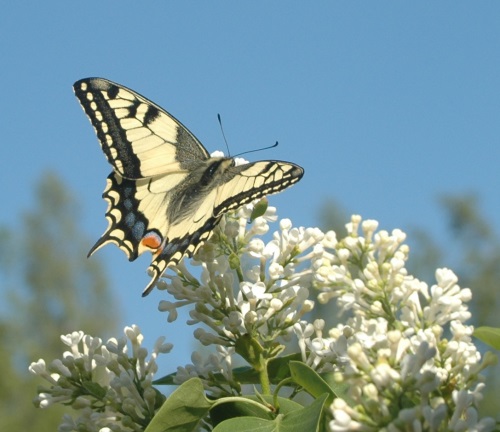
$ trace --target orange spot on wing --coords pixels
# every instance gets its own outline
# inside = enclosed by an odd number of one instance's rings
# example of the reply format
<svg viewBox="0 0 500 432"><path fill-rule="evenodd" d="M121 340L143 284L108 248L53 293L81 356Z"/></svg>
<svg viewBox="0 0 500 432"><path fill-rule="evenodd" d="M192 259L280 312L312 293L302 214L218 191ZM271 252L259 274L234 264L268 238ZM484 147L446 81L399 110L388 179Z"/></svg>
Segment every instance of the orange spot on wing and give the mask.
<svg viewBox="0 0 500 432"><path fill-rule="evenodd" d="M158 235L154 234L149 234L151 235L146 235L141 241L142 245L151 249L156 250L161 246L161 239Z"/></svg>

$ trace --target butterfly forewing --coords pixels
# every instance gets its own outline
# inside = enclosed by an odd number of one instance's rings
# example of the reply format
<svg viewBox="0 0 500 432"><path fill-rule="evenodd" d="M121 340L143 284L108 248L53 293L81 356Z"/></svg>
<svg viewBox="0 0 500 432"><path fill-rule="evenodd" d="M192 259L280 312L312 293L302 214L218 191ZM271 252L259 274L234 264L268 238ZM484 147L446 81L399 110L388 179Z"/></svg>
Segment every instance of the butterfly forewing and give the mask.
<svg viewBox="0 0 500 432"><path fill-rule="evenodd" d="M104 153L116 172L126 178L135 179L154 176L168 172L191 170L192 163L208 158L209 154L197 139L179 121L155 104L132 90L107 80L96 78L87 78L74 83L74 91L95 130Z"/></svg>
<svg viewBox="0 0 500 432"><path fill-rule="evenodd" d="M153 259L150 267L153 277L142 295L148 294L168 266L176 265L185 256L191 256L203 241L207 239L225 213L263 196L279 192L298 181L303 176L303 168L291 163L276 161L262 161L236 166L231 158L211 158L206 150L191 132L172 116L154 103L128 88L104 79L96 78L87 78L74 83L75 93L94 127L104 153L114 170L109 176L103 196L108 203L106 214L108 229L90 250L89 255L108 243L116 244L131 261L145 251L153 252Z"/></svg>
<svg viewBox="0 0 500 432"><path fill-rule="evenodd" d="M236 209L242 205L271 194L277 193L295 183L299 181L303 174L303 168L291 163L278 161L261 161L232 167L225 173L224 179L218 187L213 211L215 215L220 215L230 210Z"/></svg>

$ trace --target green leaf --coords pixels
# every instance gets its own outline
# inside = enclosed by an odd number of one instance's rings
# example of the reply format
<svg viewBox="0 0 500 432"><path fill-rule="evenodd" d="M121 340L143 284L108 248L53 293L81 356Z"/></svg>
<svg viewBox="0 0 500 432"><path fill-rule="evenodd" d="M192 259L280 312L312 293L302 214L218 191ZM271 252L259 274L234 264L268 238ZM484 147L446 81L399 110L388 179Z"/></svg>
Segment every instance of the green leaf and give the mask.
<svg viewBox="0 0 500 432"><path fill-rule="evenodd" d="M198 378L192 378L184 383L177 389L168 398L154 417L144 432L192 432L201 419L206 416L213 403L206 398L201 380Z"/></svg>
<svg viewBox="0 0 500 432"><path fill-rule="evenodd" d="M483 326L484 327L479 327L474 331L473 335L480 340L491 347L497 350L500 350L500 328L489 327Z"/></svg>
<svg viewBox="0 0 500 432"><path fill-rule="evenodd" d="M270 379L272 383L278 383L284 379L291 377L290 366L290 361L300 361L301 357L301 353L294 353L285 356L276 358L269 361L268 366L268 372Z"/></svg>
<svg viewBox="0 0 500 432"><path fill-rule="evenodd" d="M277 431L278 429L274 427L274 421L271 421L253 417L237 417L225 421L221 423L214 428L213 432L236 432L234 431L243 432L257 431L261 432L272 431Z"/></svg>
<svg viewBox="0 0 500 432"><path fill-rule="evenodd" d="M263 349L258 340L254 338L249 334L244 334L236 341L235 346L235 351L247 361L254 369L259 370L263 367L262 362L262 357Z"/></svg>
<svg viewBox="0 0 500 432"><path fill-rule="evenodd" d="M170 374L153 381L153 384L156 385L176 385L178 384L174 382L175 375L176 377L177 372L174 372Z"/></svg>
<svg viewBox="0 0 500 432"><path fill-rule="evenodd" d="M218 424L224 421L232 418L245 416L246 417L254 417L269 420L273 419L273 414L271 410L260 402L256 397L227 397L229 398L219 399L210 411L210 418L213 420L214 424Z"/></svg>
<svg viewBox="0 0 500 432"><path fill-rule="evenodd" d="M301 356L300 353L294 353L286 356L274 358L269 361L267 367L269 378L272 384L276 384L285 379L290 377L290 372L289 363L293 360L300 360ZM235 380L242 384L260 384L259 374L256 370L247 366L234 369L233 374Z"/></svg>
<svg viewBox="0 0 500 432"><path fill-rule="evenodd" d="M88 393L89 394L97 398L98 399L102 399L105 397L106 393L106 389L102 387L102 386L95 382L89 381L84 381L83 380L82 385Z"/></svg>
<svg viewBox="0 0 500 432"><path fill-rule="evenodd" d="M289 431L312 431L317 432L321 423L322 417L322 413L325 402L328 403L329 394L323 394L316 399L313 403L299 410L294 411L288 414L284 415L283 425L288 429L282 429Z"/></svg>
<svg viewBox="0 0 500 432"><path fill-rule="evenodd" d="M266 197L264 197L256 204L254 206L252 213L250 217L250 222L254 221L257 217L264 215L268 207L268 201Z"/></svg>
<svg viewBox="0 0 500 432"><path fill-rule="evenodd" d="M290 373L289 362L293 360L301 360L301 353L294 353L288 355L271 359L268 363L268 373L271 383L277 384L284 379L290 377ZM245 366L233 369L233 375L235 380L241 384L260 384L259 374L256 370L249 366ZM154 385L177 385L174 381L176 374L176 372L170 374L158 379L153 382ZM222 374L214 374L216 379L220 382L227 382Z"/></svg>
<svg viewBox="0 0 500 432"><path fill-rule="evenodd" d="M334 393L336 397L342 398L348 405L352 407L357 404L351 397L349 394L350 384L344 381L339 382L335 380L335 374L330 372L331 373L324 373L320 374L321 378L327 383Z"/></svg>
<svg viewBox="0 0 500 432"><path fill-rule="evenodd" d="M278 397L277 400L279 404L279 414L286 414L303 408L303 406L297 402L294 401L287 398L282 397ZM263 398L271 406L274 402L274 397L271 395L252 395L248 398L257 401Z"/></svg>
<svg viewBox="0 0 500 432"><path fill-rule="evenodd" d="M291 376L294 381L305 389L310 394L316 398L325 393L328 394L327 404L331 404L335 398L337 396L329 385L318 373L302 362L296 361L291 361L290 366Z"/></svg>
<svg viewBox="0 0 500 432"><path fill-rule="evenodd" d="M227 420L221 423L214 428L213 432L291 432L318 432L321 424L323 407L328 397L328 394L324 394L308 406L303 408L294 410L286 414L278 414L275 419L269 420L253 417L240 417Z"/></svg>
<svg viewBox="0 0 500 432"><path fill-rule="evenodd" d="M249 396L226 398L217 402L210 411L210 416L215 425L232 418L244 416L270 420L274 419L274 412L272 406L275 398L271 395L251 395ZM286 414L303 408L303 406L296 402L287 398L278 397L277 401L279 405L279 414ZM261 400L262 398L269 406L262 405Z"/></svg>

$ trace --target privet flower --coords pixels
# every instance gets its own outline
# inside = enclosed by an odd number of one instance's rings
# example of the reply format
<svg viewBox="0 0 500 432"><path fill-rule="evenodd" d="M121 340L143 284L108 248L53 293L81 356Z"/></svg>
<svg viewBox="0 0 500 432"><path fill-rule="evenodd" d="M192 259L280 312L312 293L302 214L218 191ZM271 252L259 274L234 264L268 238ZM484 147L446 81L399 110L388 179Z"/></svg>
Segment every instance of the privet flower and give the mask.
<svg viewBox="0 0 500 432"><path fill-rule="evenodd" d="M278 220L274 208L270 207L260 217L253 217L254 205L248 205L225 216L219 226L193 257L190 269L184 260L158 283L158 289L166 291L168 299L160 301L159 310L167 313L167 321L176 321L180 307L190 307L189 325L195 326L194 338L214 350L210 354L194 352L188 365L178 368L173 381L180 384L193 377L201 378L206 390L214 396L238 395L243 393L233 368L236 353L254 367L264 358L268 360L279 356L287 342L290 351L300 353L303 362L320 373L330 373L349 390L329 406L327 426L330 431L448 431L493 431L494 421L488 418L479 419L477 408L484 386L479 372L487 365L471 341L472 327L465 323L471 317L466 304L472 291L458 287L456 275L449 269L436 270L436 282L432 287L408 274L405 265L410 253L402 231L377 231L377 222L352 216L347 237L339 240L333 231L323 232L317 228L294 227L289 219L279 220L277 231L269 235L269 224ZM111 340L105 345L98 339L77 332L62 338L71 350L46 367L43 360L32 364L30 370L46 379L51 386L40 390L36 403L44 407L56 402L69 403L81 413L79 419L64 418L60 431L126 431L145 428L164 398L151 386L158 353L170 351L171 345L158 342L148 362L137 327L126 329L130 354L125 340ZM321 303L335 301L348 318L329 330L322 319L306 320L315 303L311 299L315 294Z"/></svg>
<svg viewBox="0 0 500 432"><path fill-rule="evenodd" d="M294 228L288 219L280 221L280 231L275 233L271 241L265 244L260 237L269 231L269 221L276 221L275 208L269 206L265 213L249 223L254 205L246 205L234 214L228 214L211 238L196 253L193 261L194 267L201 267L201 276L196 278L182 262L176 269L174 275L165 275L157 287L168 292L176 301L164 300L159 303L159 310L168 313L168 322L177 319L177 308L191 305L189 325L200 325L193 335L204 345L216 345L222 358L227 358L226 351L221 351L219 347L225 347L230 353L248 335L264 349L272 349L280 341L289 340L295 323L299 322L313 307L314 303L309 298L309 288L313 273L310 268L298 269L302 264L316 254L315 247L324 234L317 229ZM212 379L194 362L179 370L177 381L181 382L191 377L194 369L200 372L196 375L204 379L206 387L212 390L220 385ZM228 382L233 382L228 375Z"/></svg>
<svg viewBox="0 0 500 432"><path fill-rule="evenodd" d="M361 430L365 431L442 430L463 431L467 430L488 431L494 429L495 423L491 418L479 419L477 408L483 386L479 372L485 367L476 348L471 342L472 328L464 323L470 316L466 303L471 297L471 290L459 288L457 276L449 269L436 270L436 284L430 287L407 273L405 265L410 250L403 243L405 236L400 230L375 232L378 224L374 221L363 221L354 215L348 227L349 236L335 245L335 249L327 247L328 254L321 257L315 262L315 285L320 291L319 300L325 303L335 298L344 311L351 311L351 317L323 336L321 329L314 332L306 326L296 327L301 346L310 348L302 351L304 360L320 370L336 370L338 379L349 384L349 402L337 398L331 406L333 420L329 424L331 431ZM442 337L445 329L450 332L450 339Z"/></svg>
<svg viewBox="0 0 500 432"><path fill-rule="evenodd" d="M279 222L279 229L267 244L259 236L267 232L268 213L248 227L251 206L247 206L222 226L226 233L214 237L196 258L206 260L197 264L203 268L200 280L182 270L168 278L163 287L177 298L178 303L164 302L159 309L171 312L189 301L196 306L189 324L205 324L194 333L203 344L233 347L241 335L252 334L263 344L277 340L288 341L291 329L298 338L298 347L305 363L321 372L334 372L339 380L349 383L349 403L337 398L331 407L332 420L329 424L331 431L350 430L426 430L493 430L493 419L478 419L477 407L483 387L479 373L486 365L480 363L480 355L471 341L472 327L463 323L471 317L465 302L471 299L471 290L458 287L456 275L449 269L436 270L436 284L431 287L408 274L405 265L410 250L403 242L407 236L400 230L377 232L378 222L353 216L347 227L349 236L338 241L334 232L323 233L316 228L294 228L287 218ZM343 312L351 312L349 320L328 331L322 319L309 323L302 318L315 305L305 298L312 286L319 290L318 301L326 303L334 298ZM210 366L219 353L204 361L198 353L191 364L178 370L178 383L197 375L205 380L206 388L221 393L214 378ZM236 296L231 296L234 289L230 259L231 253L247 265L246 279L240 280ZM446 329L453 335L448 341L442 336ZM232 382L230 369L225 368L226 380ZM240 388L233 384L231 390L236 392ZM449 391L450 382L455 390Z"/></svg>
<svg viewBox="0 0 500 432"><path fill-rule="evenodd" d="M40 389L34 405L44 409L55 403L70 404L80 415L75 419L66 414L59 428L59 432L80 431L78 432L109 430L120 432L136 431L145 428L165 398L152 387L152 381L157 369L157 358L160 353L168 353L173 345L164 342L164 337L158 339L148 360L147 350L141 346L143 337L136 325L124 328L125 338L117 339L113 338L104 344L101 339L87 335L80 331L61 336L62 342L68 346L68 351L64 352L62 359L56 359L47 365L43 359L32 363L29 368L30 372L46 380L50 386Z"/></svg>

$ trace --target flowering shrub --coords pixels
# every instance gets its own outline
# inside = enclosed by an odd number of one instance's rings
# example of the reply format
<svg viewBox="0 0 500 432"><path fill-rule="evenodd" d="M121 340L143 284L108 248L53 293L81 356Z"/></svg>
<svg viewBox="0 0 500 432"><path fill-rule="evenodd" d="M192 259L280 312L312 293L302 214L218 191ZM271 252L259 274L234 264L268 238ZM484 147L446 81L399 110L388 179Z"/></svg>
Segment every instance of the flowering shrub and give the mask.
<svg viewBox="0 0 500 432"><path fill-rule="evenodd" d="M204 345L215 347L211 354L192 353L192 362L168 376L154 380L159 353L169 353L172 347L160 338L149 357L141 344L143 337L136 325L125 329L126 339L111 339L107 343L78 331L61 338L70 349L47 366L43 359L31 364L30 370L46 380L50 386L40 389L35 402L41 409L56 403L70 404L80 415L76 418L64 416L59 431L140 431L155 432L172 430L259 431L283 430L298 431L493 431L496 423L490 418L479 418L477 410L484 386L479 372L491 362L489 355L482 359L471 339L473 328L464 323L471 317L465 302L471 299L471 290L458 287L455 273L447 269L436 270L436 283L430 287L407 273L405 266L409 254L403 231L377 231L377 222L352 216L347 237L339 240L332 230L325 233L316 228L295 228L289 219L279 220L279 229L266 244L262 238L277 219L274 208L260 209L261 204L242 207L237 213L228 214L209 240L198 250L192 262L200 271L190 271L183 261L157 284L169 300L160 301L159 310L166 313L169 323L177 318L177 309L190 307L189 325L195 325L194 337ZM325 320L311 318L314 306L313 295L322 303L335 301L346 318L334 328L325 328ZM157 389L160 385L179 385L167 399ZM237 354L246 361L246 367L233 366ZM297 393L309 393L309 400L296 402ZM244 384L260 384L258 391ZM291 354L284 354L285 345Z"/></svg>

